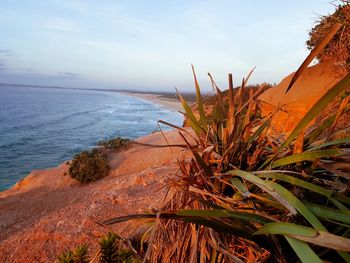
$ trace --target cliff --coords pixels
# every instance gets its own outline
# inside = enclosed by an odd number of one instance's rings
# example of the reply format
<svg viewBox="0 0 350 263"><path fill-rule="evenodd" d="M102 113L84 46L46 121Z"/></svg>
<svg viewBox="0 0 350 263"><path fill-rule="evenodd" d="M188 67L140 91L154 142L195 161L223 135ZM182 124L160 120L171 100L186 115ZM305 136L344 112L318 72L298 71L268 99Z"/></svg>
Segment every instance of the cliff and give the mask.
<svg viewBox="0 0 350 263"><path fill-rule="evenodd" d="M127 236L133 233L138 226L132 221L105 228L96 223L112 217L147 211L151 208L160 207L165 196L166 189L162 188L168 178L173 178L177 170L176 159L187 153L180 148L153 148L136 145L123 152L112 152L108 154L108 160L111 170L108 176L94 183L81 185L67 175L69 165L63 164L51 169L34 171L11 189L0 193L0 262L53 262L56 256L65 249L72 248L86 243L93 252L97 251L98 239L110 231ZM166 143L160 132L141 138L137 141L144 143L161 145ZM170 143L183 143L176 130L165 133Z"/></svg>

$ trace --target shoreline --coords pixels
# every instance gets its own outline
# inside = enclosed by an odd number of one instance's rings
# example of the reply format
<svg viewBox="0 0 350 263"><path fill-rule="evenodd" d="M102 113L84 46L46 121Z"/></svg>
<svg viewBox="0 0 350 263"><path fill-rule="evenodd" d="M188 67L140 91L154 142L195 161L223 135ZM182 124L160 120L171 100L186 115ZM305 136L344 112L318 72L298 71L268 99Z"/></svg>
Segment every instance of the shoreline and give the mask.
<svg viewBox="0 0 350 263"><path fill-rule="evenodd" d="M142 93L125 91L114 91L131 97L132 97L141 99L145 101L159 106L170 111L178 113L183 110L181 102L176 99L163 96L161 93L157 94L153 93ZM15 190L21 182L26 180L33 172L39 171L43 171L55 168L56 166L55 164L54 166L44 167L39 168L31 171L22 178L21 178L12 185L9 187L4 189L0 189L0 195L12 190ZM141 136L137 137L136 140L142 139L152 134L152 131L151 133ZM56 164L59 166L66 162L67 160L62 163ZM106 90L97 90L103 92ZM71 160L75 156L72 156Z"/></svg>
<svg viewBox="0 0 350 263"><path fill-rule="evenodd" d="M2 83L0 81L0 86L9 86L28 87L35 88L52 89L75 90L95 91L102 92L116 92L124 94L130 96L143 99L145 100L167 108L176 111L182 110L182 105L177 96L176 93L161 92L147 91L127 90L117 89L99 89L79 88L75 88L55 86L47 86L24 84ZM189 102L193 102L195 97L195 93L184 93L183 96Z"/></svg>
<svg viewBox="0 0 350 263"><path fill-rule="evenodd" d="M153 93L145 93L129 91L113 91L128 96L135 98L141 99L145 101L161 107L172 112L179 114L179 111L182 110L182 104L177 99L165 97L162 93L157 94ZM30 172L26 174L11 185L2 189L0 187L0 194L1 194L9 190L16 188L16 185L26 178L33 172L37 170L45 170L54 168L57 165L54 165L50 166L42 167L35 169L31 170ZM141 136L137 136L136 140L152 134L152 132L149 133ZM101 92L106 92L106 90L95 90ZM70 160L73 159L74 156L71 156ZM61 163L56 164L61 166ZM63 161L66 162L67 160ZM109 92L111 91L110 89Z"/></svg>
<svg viewBox="0 0 350 263"><path fill-rule="evenodd" d="M142 99L160 106L176 112L180 111L184 111L181 103L179 100L165 97L160 94L145 93L131 92L127 91L123 92L124 91L118 91L118 92L126 95L129 96Z"/></svg>

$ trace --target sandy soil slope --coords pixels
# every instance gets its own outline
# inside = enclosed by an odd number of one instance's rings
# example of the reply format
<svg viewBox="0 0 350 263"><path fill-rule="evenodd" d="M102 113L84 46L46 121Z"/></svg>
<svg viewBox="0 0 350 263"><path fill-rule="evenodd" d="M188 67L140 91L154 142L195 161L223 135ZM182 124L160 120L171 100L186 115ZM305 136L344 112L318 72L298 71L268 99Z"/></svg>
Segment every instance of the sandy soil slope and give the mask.
<svg viewBox="0 0 350 263"><path fill-rule="evenodd" d="M273 119L272 124L277 131L282 133L286 133L290 132L304 115L314 104L318 99L322 96L342 78L337 67L332 64L321 63L307 68L300 77L289 92L286 95L285 92L294 74L293 73L284 78L279 84L263 93L259 98L259 99L263 101L263 115L266 115L277 108L281 109Z"/></svg>
<svg viewBox="0 0 350 263"><path fill-rule="evenodd" d="M186 153L180 148L152 148L135 145L123 152L109 154L109 162L112 169L109 176L97 182L86 185L81 185L67 175L68 165L64 164L52 169L34 171L28 176L11 189L0 193L0 262L53 262L58 254L63 250L83 244L88 244L92 252L97 250L97 241L101 236L112 230L122 235L130 235L135 229L136 223L131 221L106 228L96 224L96 221L102 221L112 217L147 211L152 207L156 208L161 206L166 191L163 187L167 178L173 178L177 170L176 160ZM160 144L167 143L159 132L137 140L143 143ZM167 137L170 143L182 143L177 131L167 132Z"/></svg>

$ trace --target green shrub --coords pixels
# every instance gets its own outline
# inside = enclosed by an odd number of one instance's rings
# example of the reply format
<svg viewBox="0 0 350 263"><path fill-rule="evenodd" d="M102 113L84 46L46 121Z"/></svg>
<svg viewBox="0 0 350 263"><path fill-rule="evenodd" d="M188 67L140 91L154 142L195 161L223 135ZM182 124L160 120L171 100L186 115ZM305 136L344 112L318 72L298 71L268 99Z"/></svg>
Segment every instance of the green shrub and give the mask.
<svg viewBox="0 0 350 263"><path fill-rule="evenodd" d="M118 237L117 235L113 233L109 233L109 234L101 239L99 243L100 245L100 262L103 263L112 262L110 263L118 262L118 256L117 245Z"/></svg>
<svg viewBox="0 0 350 263"><path fill-rule="evenodd" d="M115 150L119 150L126 149L130 144L131 142L132 141L126 138L117 137L109 140L102 140L98 142L99 147L100 146L104 146L106 149Z"/></svg>
<svg viewBox="0 0 350 263"><path fill-rule="evenodd" d="M141 262L132 252L130 248L124 244L122 240L119 236L114 233L111 232L101 239L99 243L100 245L100 262L103 263L134 263Z"/></svg>
<svg viewBox="0 0 350 263"><path fill-rule="evenodd" d="M114 233L110 232L99 241L100 248L99 251L99 262L104 263L137 263L141 262L140 258L136 255L134 255L131 248L126 244L125 240L121 239L119 236ZM92 262L88 254L88 248L85 244L81 246L77 247L74 251L70 250L62 253L56 258L59 263L83 263Z"/></svg>
<svg viewBox="0 0 350 263"><path fill-rule="evenodd" d="M87 263L90 261L88 255L87 256L88 248L86 245L82 245L82 246L77 247L73 253L71 250L64 252L60 255L59 255L57 259L59 263Z"/></svg>
<svg viewBox="0 0 350 263"><path fill-rule="evenodd" d="M94 149L89 151L84 151L74 156L74 158L70 164L69 173L71 177L77 179L81 183L87 183L95 181L104 177L108 174L109 170L109 165L108 167L107 161L106 152L100 149Z"/></svg>
<svg viewBox="0 0 350 263"><path fill-rule="evenodd" d="M333 14L326 16L321 16L315 27L310 30L309 35L309 39L307 42L308 49L312 49L317 46L326 35L330 29L335 23L340 22L342 25L342 29L337 32L337 33L327 46L325 48L317 57L318 60L322 62L337 62L343 64L348 72L350 69L350 5L348 0L342 0L340 5L336 9L336 10Z"/></svg>
<svg viewBox="0 0 350 263"><path fill-rule="evenodd" d="M89 258L87 254L88 250L88 247L86 245L82 245L82 246L77 247L74 252L74 263L86 263L90 262Z"/></svg>
<svg viewBox="0 0 350 263"><path fill-rule="evenodd" d="M74 263L74 256L72 252L73 251L68 251L61 253L57 258L58 262L61 263Z"/></svg>

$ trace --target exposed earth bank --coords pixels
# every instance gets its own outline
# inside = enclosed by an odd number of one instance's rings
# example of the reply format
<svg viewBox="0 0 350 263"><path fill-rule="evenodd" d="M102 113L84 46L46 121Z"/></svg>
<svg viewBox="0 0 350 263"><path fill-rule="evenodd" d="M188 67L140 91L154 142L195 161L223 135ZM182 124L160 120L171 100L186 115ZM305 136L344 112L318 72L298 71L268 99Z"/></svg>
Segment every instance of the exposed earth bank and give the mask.
<svg viewBox="0 0 350 263"><path fill-rule="evenodd" d="M67 175L69 166L64 164L52 169L34 171L11 189L0 193L0 262L53 262L58 254L68 248L72 249L79 245L88 244L91 253L96 252L99 238L112 230L121 235L128 236L137 228L136 221L132 221L115 225L107 228L96 223L113 217L148 211L152 208L160 207L167 191L164 187L167 178L174 178L177 168L177 159L185 154L181 148L154 148L135 145L125 151L108 153L108 159L111 170L108 176L94 183L82 185ZM167 144L160 132L141 138L137 141L144 143L162 145ZM177 131L166 132L169 143L182 143Z"/></svg>

